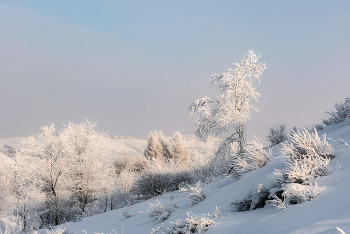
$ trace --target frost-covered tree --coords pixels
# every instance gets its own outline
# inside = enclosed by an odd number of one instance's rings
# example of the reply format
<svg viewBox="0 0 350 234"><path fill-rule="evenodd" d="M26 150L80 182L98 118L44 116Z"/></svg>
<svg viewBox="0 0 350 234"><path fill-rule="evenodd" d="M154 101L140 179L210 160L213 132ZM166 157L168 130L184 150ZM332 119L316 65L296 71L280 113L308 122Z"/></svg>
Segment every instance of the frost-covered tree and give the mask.
<svg viewBox="0 0 350 234"><path fill-rule="evenodd" d="M158 136L157 131L154 132L154 133L151 131L148 136L146 150L145 148L144 155L147 159L156 159L162 161L164 160L163 153L163 148Z"/></svg>
<svg viewBox="0 0 350 234"><path fill-rule="evenodd" d="M163 149L163 156L165 160L168 160L172 158L173 156L172 150L170 145L169 143L164 136L163 132L161 131L162 130L158 131L158 137Z"/></svg>
<svg viewBox="0 0 350 234"><path fill-rule="evenodd" d="M162 132L163 131L156 131L152 132L152 130L149 134L146 148L144 152L144 156L149 159L156 159L162 162L164 162L172 158L172 152L169 144L166 140Z"/></svg>
<svg viewBox="0 0 350 234"><path fill-rule="evenodd" d="M195 134L202 139L206 139L210 135L216 135L229 134L222 144L217 153L220 154L231 154L233 142L238 142L238 155L242 157L245 150L245 132L244 125L250 118L252 110L259 111L249 103L251 98L257 101L260 95L255 89L253 84L256 79L260 82L259 78L267 65L258 62L260 56L255 54L251 49L242 61L233 64L235 69L230 68L225 72L220 75L216 74L211 76L210 85L215 85L217 88L218 95L214 101L207 97L196 100L190 107L190 113L195 114L198 110L199 116L196 125Z"/></svg>
<svg viewBox="0 0 350 234"><path fill-rule="evenodd" d="M80 209L84 212L87 205L97 199L99 195L104 193L104 191L109 185L109 181L112 168L106 165L107 149L104 139L103 133L95 130L97 123L87 120L79 124L71 122L70 121L61 134L67 153L71 159L70 172L70 177L74 183L74 194L78 200Z"/></svg>
<svg viewBox="0 0 350 234"><path fill-rule="evenodd" d="M173 135L172 144L172 150L173 156L172 154L173 159L179 163L183 166L188 166L190 162L192 153L190 149L189 149L185 140L180 132L176 131L175 131Z"/></svg>
<svg viewBox="0 0 350 234"><path fill-rule="evenodd" d="M35 222L37 219L38 214L37 209L40 204L44 199L43 194L40 189L40 181L37 179L31 179L31 163L30 158L24 157L19 157L16 155L13 162L6 167L7 172L6 177L8 189L6 194L5 201L6 206L5 211L12 222L14 222L25 231L29 228L37 226Z"/></svg>
<svg viewBox="0 0 350 234"><path fill-rule="evenodd" d="M23 141L25 147L17 153L17 157L30 160L31 164L30 168L31 180L39 180L41 189L45 194L45 200L40 208L41 219L45 224L52 225L56 225L69 219L69 213L73 213L71 208L74 204L70 201L74 184L69 175L71 160L67 153L62 137L56 132L54 123L41 128L41 133L35 136L30 136L24 143Z"/></svg>

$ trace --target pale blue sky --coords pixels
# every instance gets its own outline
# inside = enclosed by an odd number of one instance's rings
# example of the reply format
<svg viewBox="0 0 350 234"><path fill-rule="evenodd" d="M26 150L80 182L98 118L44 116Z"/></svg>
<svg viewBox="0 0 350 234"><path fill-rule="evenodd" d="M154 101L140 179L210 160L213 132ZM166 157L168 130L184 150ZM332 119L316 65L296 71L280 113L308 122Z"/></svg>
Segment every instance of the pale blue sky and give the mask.
<svg viewBox="0 0 350 234"><path fill-rule="evenodd" d="M261 61L268 65L256 89L263 95L256 105L261 113L254 114L247 126L249 139L254 134L263 142L270 126L285 122L289 128L321 123L325 111L333 109L333 102L338 102L350 94L350 75L348 63L350 59L350 1L122 1L0 1L0 138L22 136L38 133L40 126L53 122L60 126L71 120L79 122L85 117L91 118L112 135L121 135L145 138L150 130L161 129L170 136L175 129L185 134L194 134L195 117L189 117L188 106L195 100L204 96L215 97L214 89L209 87L210 74L224 72L235 62L240 61L250 48L262 55Z"/></svg>

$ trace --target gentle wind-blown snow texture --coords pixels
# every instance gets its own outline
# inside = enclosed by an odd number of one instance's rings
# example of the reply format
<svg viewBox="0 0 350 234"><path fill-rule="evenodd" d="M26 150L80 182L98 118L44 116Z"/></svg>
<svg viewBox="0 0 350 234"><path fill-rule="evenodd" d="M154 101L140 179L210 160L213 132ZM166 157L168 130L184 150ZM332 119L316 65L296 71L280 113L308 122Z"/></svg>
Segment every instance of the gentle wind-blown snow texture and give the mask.
<svg viewBox="0 0 350 234"><path fill-rule="evenodd" d="M268 186L273 178L274 169L284 170L288 158L280 154L279 150L282 146L278 145L272 148L273 160L269 162L263 167L246 174L238 181L234 181L230 178L224 178L213 183L206 185L206 199L194 206L191 206L190 198L178 191L167 193L129 207L128 213L135 215L126 219L120 219L125 209L118 209L91 217L85 218L81 221L62 224L68 231L79 234L90 233L148 233L159 227L172 228L171 222L175 223L179 219L185 221L188 217L187 213L198 215L210 213L220 206L221 217L215 218L206 233L210 234L249 233L277 233L289 233L293 234L302 233L312 234L317 233L337 233L341 230L346 233L350 233L350 203L349 199L350 189L349 179L350 175L350 148L346 142L350 142L350 126L338 125L326 126L319 134L327 133L327 137L333 139L332 144L337 157L331 159L328 166L332 172L330 175L321 177L315 179L320 190L319 195L310 201L295 205L289 204L288 209L283 211L271 205L263 208L244 212L235 212L230 204L234 200L238 200L250 193L261 184ZM151 220L142 216L139 212L145 212L149 207L149 203L155 204L159 200L162 204L168 202L178 205L176 211L172 212L164 223L157 220ZM299 190L291 187L287 190Z"/></svg>

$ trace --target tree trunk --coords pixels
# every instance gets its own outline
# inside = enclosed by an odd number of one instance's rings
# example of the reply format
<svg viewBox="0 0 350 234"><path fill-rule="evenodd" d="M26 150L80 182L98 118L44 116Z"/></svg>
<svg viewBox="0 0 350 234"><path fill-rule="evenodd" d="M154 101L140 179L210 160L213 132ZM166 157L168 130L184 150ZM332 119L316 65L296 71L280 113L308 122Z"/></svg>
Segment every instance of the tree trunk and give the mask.
<svg viewBox="0 0 350 234"><path fill-rule="evenodd" d="M244 130L244 126L243 124L239 124L237 129L238 139L238 154L241 158L245 157L242 155L244 155L245 147Z"/></svg>

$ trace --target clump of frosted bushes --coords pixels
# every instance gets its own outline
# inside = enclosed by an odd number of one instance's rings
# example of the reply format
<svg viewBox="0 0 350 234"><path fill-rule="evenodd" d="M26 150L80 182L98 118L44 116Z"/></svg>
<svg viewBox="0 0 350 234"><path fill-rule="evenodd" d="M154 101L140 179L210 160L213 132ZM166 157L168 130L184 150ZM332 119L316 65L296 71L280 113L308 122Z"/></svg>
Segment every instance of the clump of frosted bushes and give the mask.
<svg viewBox="0 0 350 234"><path fill-rule="evenodd" d="M314 133L309 133L305 128L304 130L293 132L290 141L282 144L281 152L290 157L284 170L274 170L275 178L272 184L267 187L260 184L258 188L253 189L252 193L248 195L240 200L232 202L232 206L238 211L242 211L251 210L264 207L268 202L279 208L284 209L290 204L297 204L305 201L309 201L317 196L321 191L314 179L318 177L329 175L331 172L328 167L330 159L336 157L333 148L327 140L325 134L322 139L318 135L316 128Z"/></svg>
<svg viewBox="0 0 350 234"><path fill-rule="evenodd" d="M180 184L190 184L194 182L196 177L190 170L186 170L180 167L174 163L162 164L153 159L154 165L147 170L140 174L136 182L137 193L142 194L147 197L153 197L162 194L167 191L171 191L175 190L179 188Z"/></svg>
<svg viewBox="0 0 350 234"><path fill-rule="evenodd" d="M292 133L291 140L292 141L282 144L283 147L281 152L286 155L293 159L302 159L311 157L315 157L319 158L320 157L326 159L326 158L330 159L335 157L334 150L330 143L327 140L326 135L320 138L316 129L313 133L311 133L305 129L298 131Z"/></svg>

